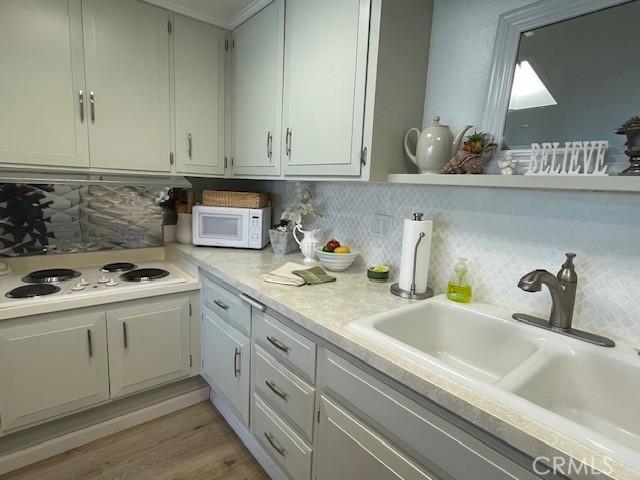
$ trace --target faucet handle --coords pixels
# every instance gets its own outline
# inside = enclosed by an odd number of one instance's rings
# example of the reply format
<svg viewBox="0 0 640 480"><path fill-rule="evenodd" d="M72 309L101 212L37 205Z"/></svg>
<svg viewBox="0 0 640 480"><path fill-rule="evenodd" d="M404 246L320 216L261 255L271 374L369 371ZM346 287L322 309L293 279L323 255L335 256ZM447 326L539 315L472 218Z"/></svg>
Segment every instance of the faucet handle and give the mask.
<svg viewBox="0 0 640 480"><path fill-rule="evenodd" d="M566 253L566 260L557 275L558 280L562 282L569 283L577 283L578 278L573 261L576 256L576 253Z"/></svg>

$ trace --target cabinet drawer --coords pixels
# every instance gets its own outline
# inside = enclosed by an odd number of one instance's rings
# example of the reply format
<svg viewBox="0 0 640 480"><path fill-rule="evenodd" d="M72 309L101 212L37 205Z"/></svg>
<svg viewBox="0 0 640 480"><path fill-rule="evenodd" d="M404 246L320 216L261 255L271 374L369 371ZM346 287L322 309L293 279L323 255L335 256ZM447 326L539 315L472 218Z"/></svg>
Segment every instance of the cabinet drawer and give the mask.
<svg viewBox="0 0 640 480"><path fill-rule="evenodd" d="M315 389L290 371L258 345L254 345L254 385L256 390L290 420L300 428L309 441L312 437L314 410L314 395Z"/></svg>
<svg viewBox="0 0 640 480"><path fill-rule="evenodd" d="M401 480L435 480L410 459L361 421L322 395L318 441L316 445L316 479L321 480L350 480L355 478Z"/></svg>
<svg viewBox="0 0 640 480"><path fill-rule="evenodd" d="M409 448L414 449L416 454L424 460L428 467L434 467L459 480L482 478L520 480L536 478L533 474L444 419L404 396L333 353L324 350L321 357L322 373L326 390L333 392L367 417L373 420L387 434Z"/></svg>
<svg viewBox="0 0 640 480"><path fill-rule="evenodd" d="M254 330L256 341L268 351L273 356L298 372L304 377L315 384L316 358L316 344L310 340L294 331L269 315L262 312L255 312L255 325Z"/></svg>
<svg viewBox="0 0 640 480"><path fill-rule="evenodd" d="M310 478L311 468L312 449L264 402L260 399L258 395L254 395L255 405L255 412L253 424L253 433L265 449L284 470L295 480L304 480Z"/></svg>
<svg viewBox="0 0 640 480"><path fill-rule="evenodd" d="M201 276L202 284L202 296L204 304L225 321L229 323L247 336L251 336L251 307L240 299L237 295L210 280L206 276Z"/></svg>

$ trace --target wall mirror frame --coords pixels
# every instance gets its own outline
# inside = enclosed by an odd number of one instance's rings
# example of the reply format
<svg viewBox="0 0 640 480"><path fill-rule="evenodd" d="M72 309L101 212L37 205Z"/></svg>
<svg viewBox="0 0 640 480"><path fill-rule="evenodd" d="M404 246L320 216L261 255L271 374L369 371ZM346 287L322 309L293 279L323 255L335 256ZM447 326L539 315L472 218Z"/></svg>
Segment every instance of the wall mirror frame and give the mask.
<svg viewBox="0 0 640 480"><path fill-rule="evenodd" d="M487 98L482 123L482 129L494 135L496 143L502 146L512 87L521 36L525 32L615 6L628 3L632 0L541 0L500 15L497 30L490 72ZM529 157L530 149L512 151L517 162ZM504 156L504 150L500 150L498 156Z"/></svg>

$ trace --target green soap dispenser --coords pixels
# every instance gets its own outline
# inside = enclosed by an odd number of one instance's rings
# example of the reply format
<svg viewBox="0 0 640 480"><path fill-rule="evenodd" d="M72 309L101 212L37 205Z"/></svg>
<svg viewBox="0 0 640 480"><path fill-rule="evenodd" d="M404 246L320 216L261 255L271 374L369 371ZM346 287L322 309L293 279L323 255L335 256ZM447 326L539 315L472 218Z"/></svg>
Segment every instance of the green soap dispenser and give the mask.
<svg viewBox="0 0 640 480"><path fill-rule="evenodd" d="M447 298L453 301L463 303L469 303L472 298L472 288L467 281L468 261L465 257L460 257L455 267L455 271L449 282L447 292Z"/></svg>

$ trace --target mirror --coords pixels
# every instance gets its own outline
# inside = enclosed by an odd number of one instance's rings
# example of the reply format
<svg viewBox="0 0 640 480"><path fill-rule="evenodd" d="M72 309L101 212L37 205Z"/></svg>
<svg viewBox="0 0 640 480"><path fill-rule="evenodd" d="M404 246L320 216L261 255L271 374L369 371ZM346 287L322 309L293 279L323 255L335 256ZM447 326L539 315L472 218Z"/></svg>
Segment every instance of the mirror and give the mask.
<svg viewBox="0 0 640 480"><path fill-rule="evenodd" d="M640 18L640 1L636 0L595 12L522 32L520 36L514 73L511 78L511 88L502 138L503 149L529 149L532 143L581 140L608 140L610 145L610 157L622 152L625 138L614 133L618 126L632 116L640 114L640 62L637 58L637 25Z"/></svg>

